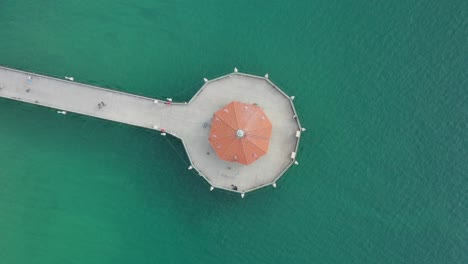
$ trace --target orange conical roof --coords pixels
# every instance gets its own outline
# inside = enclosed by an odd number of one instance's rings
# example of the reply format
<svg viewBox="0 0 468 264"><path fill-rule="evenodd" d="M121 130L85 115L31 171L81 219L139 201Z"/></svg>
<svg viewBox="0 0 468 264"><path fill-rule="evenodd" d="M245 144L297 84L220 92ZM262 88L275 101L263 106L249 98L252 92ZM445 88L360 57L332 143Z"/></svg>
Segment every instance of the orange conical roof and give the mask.
<svg viewBox="0 0 468 264"><path fill-rule="evenodd" d="M216 112L213 116L209 138L210 143L220 158L227 161L235 161L247 165L258 159L261 156L267 153L272 129L272 125L268 118L260 107L256 105L243 103L234 101Z"/></svg>

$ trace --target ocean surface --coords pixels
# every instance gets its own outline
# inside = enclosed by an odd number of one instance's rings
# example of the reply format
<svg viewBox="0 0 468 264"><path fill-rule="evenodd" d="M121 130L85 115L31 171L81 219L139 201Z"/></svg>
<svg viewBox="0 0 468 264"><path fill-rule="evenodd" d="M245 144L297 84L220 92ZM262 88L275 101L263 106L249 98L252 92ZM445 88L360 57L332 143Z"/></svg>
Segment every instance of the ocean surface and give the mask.
<svg viewBox="0 0 468 264"><path fill-rule="evenodd" d="M296 96L295 104L302 124L308 130L303 134L298 155L299 165L289 170L278 183L278 189L267 188L248 194L243 200L237 195L220 191L209 192L209 184L186 169L186 157L180 142L148 130L73 114L57 115L54 110L0 98L0 263L360 263L468 263L468 2L463 0L373 1L366 0L240 1L60 0L31 1L0 0L0 65L57 77L74 76L76 81L152 97L187 100L202 86L204 77L212 78L231 72L235 66L244 72L261 75L269 73L271 79L287 93Z"/></svg>

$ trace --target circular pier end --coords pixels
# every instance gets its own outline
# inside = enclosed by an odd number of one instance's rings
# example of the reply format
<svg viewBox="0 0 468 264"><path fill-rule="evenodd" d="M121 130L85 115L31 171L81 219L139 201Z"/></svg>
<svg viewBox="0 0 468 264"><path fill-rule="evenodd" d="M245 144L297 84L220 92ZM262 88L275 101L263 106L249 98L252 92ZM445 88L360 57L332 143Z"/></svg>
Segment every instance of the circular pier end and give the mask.
<svg viewBox="0 0 468 264"><path fill-rule="evenodd" d="M296 136L297 131L301 131L300 123L291 98L266 77L239 73L236 67L233 73L207 81L200 90L190 101L187 105L184 104L177 120L170 120L171 124L177 122L182 123L183 129L178 129L179 136L182 140L193 168L204 173L200 175L212 186L216 186L216 188L239 193L243 196L248 192L271 185L276 186L276 182L294 163L299 144L300 137ZM249 111L253 109L260 108L271 123L271 134L266 153L262 155L258 153L249 153L255 161L247 165L238 163L233 160L228 161L220 158L221 150L225 150L227 155L235 156L236 150L222 145L237 140L241 140L248 135L248 131L241 128L233 128L232 132L226 131L233 137L223 143L223 140L218 141L220 145L210 144L209 138L210 134L209 127L213 127L214 114L233 101L245 104L247 108L239 108L234 111ZM223 122L239 122L234 119L227 119ZM240 113L236 113L237 118L241 118ZM175 107L167 111L176 111ZM260 120L263 116L254 116ZM209 126L203 126L206 122Z"/></svg>

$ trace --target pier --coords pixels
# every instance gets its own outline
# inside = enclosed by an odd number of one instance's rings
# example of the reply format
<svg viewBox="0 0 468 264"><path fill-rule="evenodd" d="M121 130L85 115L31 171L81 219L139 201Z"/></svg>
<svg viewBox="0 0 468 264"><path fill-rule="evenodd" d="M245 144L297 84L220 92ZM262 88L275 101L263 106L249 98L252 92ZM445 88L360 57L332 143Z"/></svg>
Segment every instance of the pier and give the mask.
<svg viewBox="0 0 468 264"><path fill-rule="evenodd" d="M287 95L266 77L261 77L237 72L237 68L231 73L212 80L204 79L205 83L188 102L173 102L170 98L162 99L145 97L84 84L65 79L60 79L12 69L0 66L0 97L43 106L55 109L61 113L71 112L154 130L164 135L168 134L181 139L191 164L187 169L193 169L210 184L210 189L220 189L240 193L243 198L245 193L267 186L276 187L276 181L294 164L298 164L296 155L302 131L303 131L293 104L293 98ZM271 121L272 129L268 152L249 166L219 159L208 140L213 114L233 100L260 106Z"/></svg>

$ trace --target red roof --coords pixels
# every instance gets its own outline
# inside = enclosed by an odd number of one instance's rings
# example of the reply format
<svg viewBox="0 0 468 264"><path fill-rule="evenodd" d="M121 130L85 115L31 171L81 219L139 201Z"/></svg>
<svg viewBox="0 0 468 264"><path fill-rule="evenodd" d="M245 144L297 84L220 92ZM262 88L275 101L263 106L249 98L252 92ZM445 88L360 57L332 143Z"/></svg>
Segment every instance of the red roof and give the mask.
<svg viewBox="0 0 468 264"><path fill-rule="evenodd" d="M211 145L221 159L228 161L233 161L248 165L267 153L269 145L269 140L271 136L272 125L268 118L260 107L256 105L243 103L234 101L216 112L213 117L211 124L209 139Z"/></svg>

